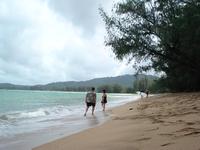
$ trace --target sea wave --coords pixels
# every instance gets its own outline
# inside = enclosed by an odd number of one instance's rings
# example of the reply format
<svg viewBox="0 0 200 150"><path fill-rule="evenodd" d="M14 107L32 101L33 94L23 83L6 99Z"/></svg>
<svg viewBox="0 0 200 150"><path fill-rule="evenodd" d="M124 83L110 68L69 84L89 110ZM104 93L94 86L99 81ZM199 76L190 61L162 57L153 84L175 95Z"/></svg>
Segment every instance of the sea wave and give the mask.
<svg viewBox="0 0 200 150"><path fill-rule="evenodd" d="M66 106L55 106L53 107L41 108L34 110L13 112L11 112L4 114L0 114L0 121L14 121L26 119L38 118L47 116L51 117L49 116L54 116L55 118L55 114L57 116L69 115L73 113L71 109Z"/></svg>
<svg viewBox="0 0 200 150"><path fill-rule="evenodd" d="M83 114L85 110L85 106L84 102L80 101L79 103L72 103L72 101L70 101L63 104L57 103L46 103L46 105L37 105L41 108L30 109L28 108L25 110L16 111L12 111L0 113L0 139L2 136L4 137L16 135L18 134L31 132L42 129L58 125L63 125L63 122L67 123L65 122L67 117L68 120L69 119L74 118L74 116L83 116ZM107 106L111 108L112 107L120 105L134 99L140 95L131 95L125 94L127 95L120 96L120 94L110 94L108 98L108 102ZM100 99L98 99L96 109L95 111L101 111L102 107L101 106ZM40 106L44 106L45 107L40 107Z"/></svg>

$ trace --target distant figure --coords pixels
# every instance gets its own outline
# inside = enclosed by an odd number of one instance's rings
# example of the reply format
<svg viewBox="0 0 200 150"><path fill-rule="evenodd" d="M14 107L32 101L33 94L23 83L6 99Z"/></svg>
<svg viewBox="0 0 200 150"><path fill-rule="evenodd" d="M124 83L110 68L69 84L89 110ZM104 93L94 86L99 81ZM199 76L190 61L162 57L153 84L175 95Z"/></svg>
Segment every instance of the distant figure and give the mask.
<svg viewBox="0 0 200 150"><path fill-rule="evenodd" d="M142 98L144 97L144 90L140 90L141 99Z"/></svg>
<svg viewBox="0 0 200 150"><path fill-rule="evenodd" d="M92 115L94 115L94 111L96 103L96 97L95 88L93 87L92 86L91 91L89 91L86 95L85 101L86 105L86 109L84 115L85 117L90 106L92 106Z"/></svg>
<svg viewBox="0 0 200 150"><path fill-rule="evenodd" d="M103 108L103 111L105 111L105 106L107 102L107 97L106 90L105 89L101 91L103 92L101 103Z"/></svg>
<svg viewBox="0 0 200 150"><path fill-rule="evenodd" d="M146 92L146 98L148 98L149 94L149 90L146 90L145 94Z"/></svg>

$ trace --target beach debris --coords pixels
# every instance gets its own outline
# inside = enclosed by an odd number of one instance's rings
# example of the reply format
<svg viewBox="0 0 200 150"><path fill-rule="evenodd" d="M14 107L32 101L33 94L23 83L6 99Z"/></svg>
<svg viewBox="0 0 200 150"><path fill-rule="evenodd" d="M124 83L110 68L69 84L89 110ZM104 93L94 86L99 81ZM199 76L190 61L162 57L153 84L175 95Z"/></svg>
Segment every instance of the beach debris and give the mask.
<svg viewBox="0 0 200 150"><path fill-rule="evenodd" d="M131 108L130 106L129 110L133 110L132 106Z"/></svg>

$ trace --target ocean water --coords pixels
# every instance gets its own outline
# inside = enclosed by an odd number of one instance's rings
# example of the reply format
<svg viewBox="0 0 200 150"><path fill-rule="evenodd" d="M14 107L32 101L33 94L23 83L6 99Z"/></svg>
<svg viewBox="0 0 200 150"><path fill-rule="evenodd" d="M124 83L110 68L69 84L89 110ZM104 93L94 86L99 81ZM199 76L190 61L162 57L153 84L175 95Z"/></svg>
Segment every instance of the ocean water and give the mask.
<svg viewBox="0 0 200 150"><path fill-rule="evenodd" d="M58 127L63 127L62 129L66 132L74 130L74 131L84 126L82 123L89 120L83 120L83 114L85 109L85 105L84 101L86 92L71 92L49 91L34 91L12 90L0 90L0 139L6 142L0 142L0 150L2 145L5 147L4 143L7 143L7 146L12 144L9 143L9 139L15 140L18 135L22 135L26 134L37 133L37 131L47 131L53 128L54 130ZM108 102L107 107L109 108L123 104L133 100L139 98L139 95L135 94L112 94L108 94ZM101 103L100 105L101 97L101 93L97 93L97 102L96 113L101 112ZM97 120L103 117L99 115L96 119ZM90 109L88 112L88 116L92 115L91 114ZM77 127L74 127L76 123Z"/></svg>

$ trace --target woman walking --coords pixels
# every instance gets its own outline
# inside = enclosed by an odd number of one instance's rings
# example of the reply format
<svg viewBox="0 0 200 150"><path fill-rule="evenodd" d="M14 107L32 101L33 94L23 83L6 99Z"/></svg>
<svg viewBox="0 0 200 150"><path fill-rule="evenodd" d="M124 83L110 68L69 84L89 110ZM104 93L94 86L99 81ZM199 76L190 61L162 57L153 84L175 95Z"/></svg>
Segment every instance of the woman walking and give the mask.
<svg viewBox="0 0 200 150"><path fill-rule="evenodd" d="M107 97L106 90L105 89L101 91L103 92L101 103L103 108L103 111L105 111L105 105L107 102Z"/></svg>

